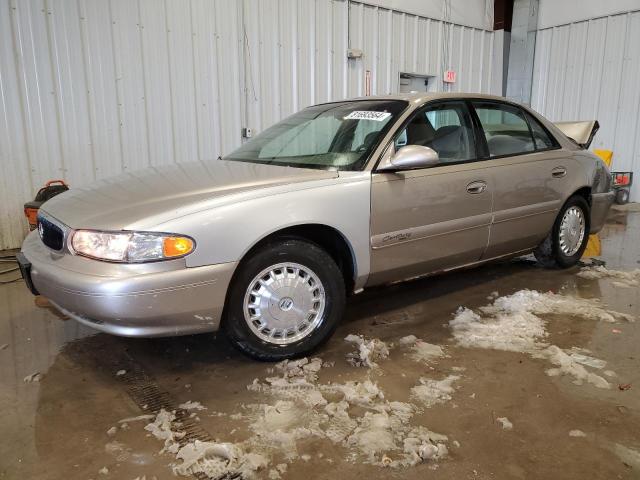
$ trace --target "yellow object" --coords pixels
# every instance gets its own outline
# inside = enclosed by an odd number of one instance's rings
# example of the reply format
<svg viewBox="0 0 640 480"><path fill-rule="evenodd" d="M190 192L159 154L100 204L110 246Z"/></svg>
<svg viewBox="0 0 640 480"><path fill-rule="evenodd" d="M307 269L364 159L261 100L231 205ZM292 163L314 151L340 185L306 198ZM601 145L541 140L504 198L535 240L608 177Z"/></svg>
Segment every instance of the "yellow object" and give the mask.
<svg viewBox="0 0 640 480"><path fill-rule="evenodd" d="M589 236L588 242L583 254L582 258L596 257L601 255L602 250L601 246L601 242L598 234L594 234Z"/></svg>
<svg viewBox="0 0 640 480"><path fill-rule="evenodd" d="M594 153L600 157L606 165L610 168L612 163L612 161L613 151L609 150L598 149L594 149Z"/></svg>
<svg viewBox="0 0 640 480"><path fill-rule="evenodd" d="M163 241L163 253L165 257L174 257L186 255L192 251L194 247L194 243L191 239L184 237L165 237Z"/></svg>

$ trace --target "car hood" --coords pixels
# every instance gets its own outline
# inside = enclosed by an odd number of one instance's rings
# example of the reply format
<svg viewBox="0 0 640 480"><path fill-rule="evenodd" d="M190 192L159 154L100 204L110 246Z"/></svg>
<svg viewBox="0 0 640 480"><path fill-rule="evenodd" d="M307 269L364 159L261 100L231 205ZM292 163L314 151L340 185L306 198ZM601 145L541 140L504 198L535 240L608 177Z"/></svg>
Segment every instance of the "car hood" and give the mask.
<svg viewBox="0 0 640 480"><path fill-rule="evenodd" d="M42 210L71 228L113 230L150 228L155 224L196 211L209 208L221 198L238 194L254 193L262 189L266 195L268 188L308 181L336 178L339 172L277 166L235 161L212 160L148 168L106 179L85 187L74 188L47 201Z"/></svg>

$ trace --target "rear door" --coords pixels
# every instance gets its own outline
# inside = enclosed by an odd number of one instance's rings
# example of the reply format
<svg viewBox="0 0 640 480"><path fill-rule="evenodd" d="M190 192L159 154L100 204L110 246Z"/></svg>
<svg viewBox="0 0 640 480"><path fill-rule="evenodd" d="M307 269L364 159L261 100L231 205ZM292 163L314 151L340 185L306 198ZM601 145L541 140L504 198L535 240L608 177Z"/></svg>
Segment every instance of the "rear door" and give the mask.
<svg viewBox="0 0 640 480"><path fill-rule="evenodd" d="M490 170L494 188L493 203L493 219L489 244L483 258L493 258L534 248L543 240L550 230L569 186L569 179L574 165L572 160L543 126L530 114L518 106L497 101L483 101L472 101L481 128L480 141L484 143L486 163Z"/></svg>
<svg viewBox="0 0 640 480"><path fill-rule="evenodd" d="M484 168L483 162L478 162L473 121L465 101L448 101L430 104L417 112L407 124L400 129L387 155L406 145L421 145L433 148L439 155L441 164L428 168L394 172L374 172L372 178L371 243L372 247L370 285L400 280L478 261L487 246L491 216L492 180Z"/></svg>

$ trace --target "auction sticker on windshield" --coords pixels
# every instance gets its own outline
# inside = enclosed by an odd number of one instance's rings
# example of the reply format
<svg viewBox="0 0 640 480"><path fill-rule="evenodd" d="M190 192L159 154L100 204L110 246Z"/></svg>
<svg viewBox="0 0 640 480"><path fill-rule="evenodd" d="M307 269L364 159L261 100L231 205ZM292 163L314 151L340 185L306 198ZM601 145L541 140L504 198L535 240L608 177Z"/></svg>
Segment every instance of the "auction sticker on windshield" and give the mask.
<svg viewBox="0 0 640 480"><path fill-rule="evenodd" d="M383 121L392 115L388 112L368 111L353 111L347 116L343 118L346 120L352 120L350 119L359 120L366 120Z"/></svg>

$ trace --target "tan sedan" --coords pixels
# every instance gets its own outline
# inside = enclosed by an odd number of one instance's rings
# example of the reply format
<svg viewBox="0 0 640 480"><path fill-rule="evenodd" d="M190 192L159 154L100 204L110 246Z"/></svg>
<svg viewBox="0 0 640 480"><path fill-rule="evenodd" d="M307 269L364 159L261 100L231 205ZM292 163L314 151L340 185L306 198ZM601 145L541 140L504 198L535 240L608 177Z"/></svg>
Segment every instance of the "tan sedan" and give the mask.
<svg viewBox="0 0 640 480"><path fill-rule="evenodd" d="M600 230L613 199L610 175L603 162L586 150L598 122L563 125L562 130L528 108L497 97L457 94L372 96L309 107L271 127L223 159L158 167L131 173L59 195L42 206L37 231L29 235L19 256L23 274L32 291L47 296L58 309L76 320L108 333L129 336L179 335L224 329L235 345L255 358L273 360L306 354L328 339L341 319L347 296L365 288L533 252L544 266L565 268L574 265L582 255L589 234Z"/></svg>

